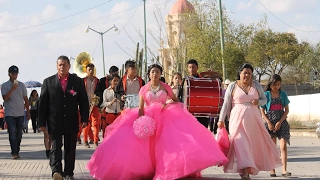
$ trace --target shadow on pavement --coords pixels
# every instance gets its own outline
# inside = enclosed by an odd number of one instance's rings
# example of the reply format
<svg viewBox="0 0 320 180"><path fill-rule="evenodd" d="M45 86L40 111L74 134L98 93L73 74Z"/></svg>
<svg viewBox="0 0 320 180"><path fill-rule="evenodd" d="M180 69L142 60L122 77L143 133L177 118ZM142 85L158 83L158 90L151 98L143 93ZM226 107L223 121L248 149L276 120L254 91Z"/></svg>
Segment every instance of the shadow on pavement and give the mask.
<svg viewBox="0 0 320 180"><path fill-rule="evenodd" d="M299 158L288 158L288 162L319 162L320 161L320 157L317 158L313 157L303 157Z"/></svg>
<svg viewBox="0 0 320 180"><path fill-rule="evenodd" d="M16 161L23 160L44 160L48 159L46 157L45 150L41 150L23 151L24 150L20 151L20 156L21 158ZM88 160L90 159L93 152L92 150L88 150L78 149L76 152L76 160ZM8 151L0 153L0 159L10 159L12 158L11 153L9 150ZM10 147L7 148L10 149Z"/></svg>

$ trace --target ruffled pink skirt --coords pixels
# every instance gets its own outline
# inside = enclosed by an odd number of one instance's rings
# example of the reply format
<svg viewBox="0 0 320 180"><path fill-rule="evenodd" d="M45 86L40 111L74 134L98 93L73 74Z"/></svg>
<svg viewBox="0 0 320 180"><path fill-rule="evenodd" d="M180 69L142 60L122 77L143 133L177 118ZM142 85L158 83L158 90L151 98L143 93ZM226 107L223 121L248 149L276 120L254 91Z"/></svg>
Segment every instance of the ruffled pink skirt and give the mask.
<svg viewBox="0 0 320 180"><path fill-rule="evenodd" d="M122 115L117 118L114 123L107 127L105 137L103 141L95 151L87 165L87 168L93 177L101 179L121 179L125 180L130 179L160 179L165 180L181 178L200 171L210 166L227 164L228 160L220 150L218 145L210 131L198 122L186 109L182 103L172 103L163 108L161 104L155 103L145 107L145 115L155 120L155 129L153 133L149 133L151 125L146 125L146 131L148 131L149 137L137 135L137 127L134 128L135 121L138 119L138 109L125 110ZM149 122L145 124L153 124Z"/></svg>

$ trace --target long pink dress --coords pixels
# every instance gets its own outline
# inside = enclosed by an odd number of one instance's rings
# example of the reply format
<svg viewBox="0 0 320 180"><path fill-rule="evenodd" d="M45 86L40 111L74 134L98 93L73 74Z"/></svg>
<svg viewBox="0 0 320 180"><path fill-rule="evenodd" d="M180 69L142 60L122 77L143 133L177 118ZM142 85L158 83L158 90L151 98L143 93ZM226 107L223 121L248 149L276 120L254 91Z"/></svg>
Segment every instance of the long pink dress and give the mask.
<svg viewBox="0 0 320 180"><path fill-rule="evenodd" d="M168 98L167 92L170 92L170 88L167 84L162 84L168 91L159 90L156 94L149 91L149 83L140 90L140 93L144 98L146 105L144 110L145 116L150 117L156 121L156 127L154 134L144 139L139 138L134 131L134 124L138 117L138 108L125 110L123 114L116 119L114 123L107 127L105 138L95 151L87 165L87 168L93 177L101 179L133 180L144 179L171 180L187 176L194 173L211 166L225 164L228 160L220 150L217 143L214 139L212 134L197 121L186 109L182 103L173 103L166 105L163 109L163 105Z"/></svg>
<svg viewBox="0 0 320 180"><path fill-rule="evenodd" d="M241 169L250 167L249 173L255 175L260 171L268 171L273 169L282 165L279 152L276 146L272 141L264 125L260 111L258 106L255 106L251 103L253 99L259 99L258 91L253 86L247 94L235 84L235 86L232 104L233 108L232 108L229 121L230 143L230 147L228 155L229 162L224 167L224 172L234 173L238 172L242 175Z"/></svg>

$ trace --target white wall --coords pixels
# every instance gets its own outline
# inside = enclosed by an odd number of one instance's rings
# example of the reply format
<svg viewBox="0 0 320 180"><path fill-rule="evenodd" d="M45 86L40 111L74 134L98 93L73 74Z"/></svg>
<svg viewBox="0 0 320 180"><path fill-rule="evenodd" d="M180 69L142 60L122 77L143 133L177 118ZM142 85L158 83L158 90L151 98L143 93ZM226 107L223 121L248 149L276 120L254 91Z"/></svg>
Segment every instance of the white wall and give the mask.
<svg viewBox="0 0 320 180"><path fill-rule="evenodd" d="M289 106L289 111L288 120L303 121L307 121L320 120L320 95L319 93L317 94L300 95L296 96L289 96L290 103Z"/></svg>

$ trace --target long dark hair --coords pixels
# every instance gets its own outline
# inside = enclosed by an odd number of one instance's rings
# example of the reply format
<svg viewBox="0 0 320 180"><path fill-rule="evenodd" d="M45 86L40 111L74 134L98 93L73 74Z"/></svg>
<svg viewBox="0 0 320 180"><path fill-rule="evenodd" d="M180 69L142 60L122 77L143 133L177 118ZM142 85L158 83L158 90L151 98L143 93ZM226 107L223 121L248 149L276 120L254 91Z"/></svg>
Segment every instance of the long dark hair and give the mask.
<svg viewBox="0 0 320 180"><path fill-rule="evenodd" d="M34 91L35 92L37 93L37 98L39 96L36 90L34 90L36 89L32 90L30 94L30 98L34 96L32 96Z"/></svg>
<svg viewBox="0 0 320 180"><path fill-rule="evenodd" d="M148 79L150 82L150 75L149 77L152 68L158 68L160 71L161 76L163 71L163 70L161 66L157 64L153 64L148 67L148 72L147 77L148 75ZM160 76L160 81L164 82L162 81L164 81L165 84L165 79L161 77Z"/></svg>
<svg viewBox="0 0 320 180"><path fill-rule="evenodd" d="M243 65L239 67L237 75L237 80L240 80L240 74L243 70L243 69L247 68L251 69L251 70L253 74L254 69L253 71L253 66L252 65L248 63L244 63Z"/></svg>
<svg viewBox="0 0 320 180"><path fill-rule="evenodd" d="M157 64L153 64L149 66L148 69L148 77L152 68L158 68L159 69L161 74L162 74L163 70L161 66Z"/></svg>
<svg viewBox="0 0 320 180"><path fill-rule="evenodd" d="M282 80L280 75L276 74L274 74L269 81L266 87L265 86L265 91L271 91L271 86L275 84L276 82L280 81L280 84ZM280 89L278 90L281 90L281 86Z"/></svg>

